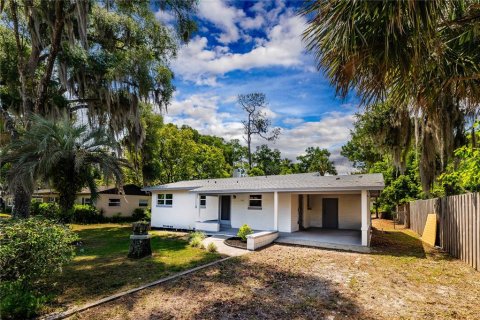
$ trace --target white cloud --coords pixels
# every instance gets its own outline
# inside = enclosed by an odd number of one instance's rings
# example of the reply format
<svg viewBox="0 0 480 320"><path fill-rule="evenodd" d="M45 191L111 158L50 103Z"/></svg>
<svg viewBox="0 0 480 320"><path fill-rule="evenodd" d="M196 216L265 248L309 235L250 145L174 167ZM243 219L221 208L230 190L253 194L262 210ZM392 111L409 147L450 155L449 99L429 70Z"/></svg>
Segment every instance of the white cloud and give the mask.
<svg viewBox="0 0 480 320"><path fill-rule="evenodd" d="M300 118L286 118L281 121L285 124L290 125L294 125L299 124L303 122L304 122L304 120Z"/></svg>
<svg viewBox="0 0 480 320"><path fill-rule="evenodd" d="M221 50L209 47L208 38L198 36L191 40L189 44L181 49L177 58L173 64L175 72L187 80L200 84L216 83L213 81L205 82L205 78L212 78L236 70L249 70L253 68L278 66L289 67L302 65L304 48L301 41L301 37L305 24L304 18L298 16L288 9L282 15L274 14L276 21L275 25L266 29L266 38L254 38L256 44L252 50L244 53L231 53L226 46ZM231 39L241 36L234 22L217 13L224 10L227 17L242 16L237 10L214 1L206 3L203 8L204 15L208 14L211 21L216 19L218 25L223 26L230 31L223 35ZM213 18L213 12L217 12Z"/></svg>
<svg viewBox="0 0 480 320"><path fill-rule="evenodd" d="M297 156L303 154L306 148L311 146L329 149L332 154L331 158L335 163L337 170L340 174L346 174L353 171L350 163L340 155L341 146L349 139L350 129L355 118L351 109L344 112L335 111L325 113L319 121L312 121L306 122L300 118L287 118L280 121L294 126L290 128L283 128L278 140L274 143L266 141L258 137L254 137L253 146L267 144L272 148L278 148L281 152L283 157L287 157L295 161ZM189 125L203 134L220 136L227 140L238 139L243 143L243 126L239 115L220 111L218 105L221 100L220 96L209 96L205 94L195 94L183 100L174 100L165 117L165 122L172 122L178 125ZM268 115L279 117L281 115L272 113Z"/></svg>
<svg viewBox="0 0 480 320"><path fill-rule="evenodd" d="M246 15L243 11L232 6L227 6L227 4L220 0L211 0L207 1L199 1L198 10L199 17L209 21L223 32L216 38L220 42L226 44L240 40L240 32L235 22L236 22Z"/></svg>
<svg viewBox="0 0 480 320"><path fill-rule="evenodd" d="M162 10L158 10L155 14L155 17L161 22L167 25L169 25L173 23L175 19L174 15L167 11Z"/></svg>

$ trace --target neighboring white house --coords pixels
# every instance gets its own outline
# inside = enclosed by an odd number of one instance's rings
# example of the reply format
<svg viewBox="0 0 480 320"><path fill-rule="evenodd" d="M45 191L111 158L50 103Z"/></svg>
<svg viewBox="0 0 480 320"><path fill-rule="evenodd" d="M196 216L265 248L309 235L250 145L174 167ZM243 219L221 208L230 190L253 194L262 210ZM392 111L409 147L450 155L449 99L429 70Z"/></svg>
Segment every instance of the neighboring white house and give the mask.
<svg viewBox="0 0 480 320"><path fill-rule="evenodd" d="M358 230L359 242L363 246L368 246L370 241L370 197L377 196L384 187L383 175L379 174L370 174L327 176L321 176L317 173L215 179L184 181L151 187L142 189L152 193L152 227L197 230L203 230L213 232L226 228L238 228L245 223L255 230L274 231L289 233L306 230L333 229Z"/></svg>

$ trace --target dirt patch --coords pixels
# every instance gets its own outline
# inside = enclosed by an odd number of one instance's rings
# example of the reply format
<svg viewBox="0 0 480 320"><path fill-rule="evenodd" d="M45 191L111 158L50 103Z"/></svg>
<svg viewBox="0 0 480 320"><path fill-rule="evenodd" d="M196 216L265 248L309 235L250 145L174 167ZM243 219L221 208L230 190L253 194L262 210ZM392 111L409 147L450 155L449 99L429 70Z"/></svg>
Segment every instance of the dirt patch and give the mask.
<svg viewBox="0 0 480 320"><path fill-rule="evenodd" d="M247 242L242 241L241 238L237 237L232 237L225 240L224 243L229 246L242 249L247 249Z"/></svg>
<svg viewBox="0 0 480 320"><path fill-rule="evenodd" d="M415 234L408 230L396 230L388 227L388 222L376 220L384 225L383 231L375 229L372 240L374 253L366 254L277 245L273 245L257 252L229 260L221 264L162 285L128 296L77 315L77 319L302 319L477 319L480 312L480 273L461 262L450 258L442 252L424 246Z"/></svg>

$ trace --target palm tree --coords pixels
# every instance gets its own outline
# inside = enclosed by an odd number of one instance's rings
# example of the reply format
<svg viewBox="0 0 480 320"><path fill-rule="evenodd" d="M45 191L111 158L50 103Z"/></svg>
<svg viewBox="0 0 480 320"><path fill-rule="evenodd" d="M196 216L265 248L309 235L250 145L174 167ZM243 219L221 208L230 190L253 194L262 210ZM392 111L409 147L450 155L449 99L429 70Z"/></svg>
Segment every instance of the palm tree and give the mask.
<svg viewBox="0 0 480 320"><path fill-rule="evenodd" d="M8 179L10 188L14 190L18 185L32 193L37 181L49 182L59 193L59 204L64 214L73 207L76 195L83 187L88 187L92 195L94 201L98 196L95 180L100 174L107 178L113 177L118 187L122 184L122 166L126 165L125 160L118 158L113 151L118 150L118 145L114 138L103 128L90 129L85 125L73 124L69 118L65 117L59 121L53 121L36 115L31 118L32 125L29 130L23 133L6 147L4 159L12 164Z"/></svg>
<svg viewBox="0 0 480 320"><path fill-rule="evenodd" d="M418 114L420 127L418 138L421 158L421 173L424 189L428 189L435 174L435 159L440 158L444 164L462 138L458 133L463 131L465 112L479 107L480 99L480 58L478 25L480 21L480 8L478 0L438 1L415 1L403 0L359 1L343 0L337 1L309 0L300 12L310 20L303 36L308 49L314 53L319 69L323 69L340 96L344 97L353 89L360 95L363 105L387 102L400 113ZM398 126L409 126L410 117L401 117L405 121Z"/></svg>

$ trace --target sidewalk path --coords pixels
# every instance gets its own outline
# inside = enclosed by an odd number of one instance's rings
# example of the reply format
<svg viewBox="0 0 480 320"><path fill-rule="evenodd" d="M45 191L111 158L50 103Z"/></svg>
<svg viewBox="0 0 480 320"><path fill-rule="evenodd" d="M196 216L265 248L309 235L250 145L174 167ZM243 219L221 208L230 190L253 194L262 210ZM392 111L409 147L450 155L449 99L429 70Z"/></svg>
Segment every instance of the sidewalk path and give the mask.
<svg viewBox="0 0 480 320"><path fill-rule="evenodd" d="M203 242L206 248L208 244L213 242L216 245L218 253L225 255L232 256L238 256L243 255L249 252L248 250L241 249L232 247L225 244L224 245L224 240L228 238L228 236L218 235L214 235L204 239Z"/></svg>

